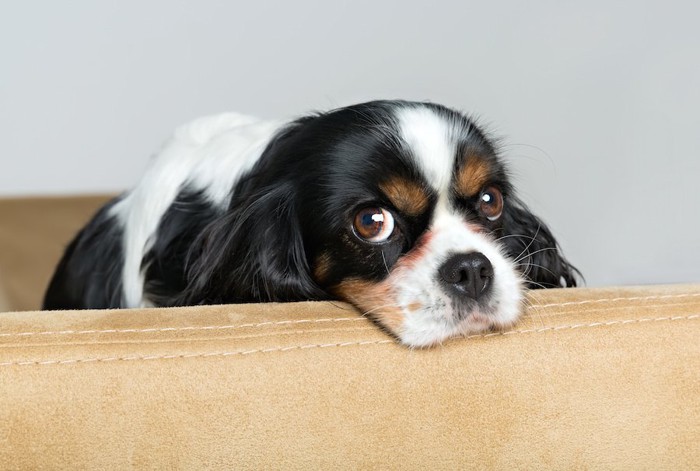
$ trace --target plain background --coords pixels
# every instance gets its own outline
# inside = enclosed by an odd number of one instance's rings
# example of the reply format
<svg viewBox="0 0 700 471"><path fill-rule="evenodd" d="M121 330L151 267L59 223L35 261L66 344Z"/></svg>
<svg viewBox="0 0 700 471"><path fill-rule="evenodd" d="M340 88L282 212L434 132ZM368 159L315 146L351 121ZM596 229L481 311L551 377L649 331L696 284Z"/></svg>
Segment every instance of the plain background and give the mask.
<svg viewBox="0 0 700 471"><path fill-rule="evenodd" d="M199 116L231 109L274 119L376 98L404 98L439 102L478 116L502 141L522 198L549 223L571 261L583 271L589 285L700 281L700 188L700 118L700 3L692 2L589 1L585 2L500 2L334 1L248 2L151 0L89 1L0 2L0 195L68 194L122 191L135 183L149 158L175 126Z"/></svg>

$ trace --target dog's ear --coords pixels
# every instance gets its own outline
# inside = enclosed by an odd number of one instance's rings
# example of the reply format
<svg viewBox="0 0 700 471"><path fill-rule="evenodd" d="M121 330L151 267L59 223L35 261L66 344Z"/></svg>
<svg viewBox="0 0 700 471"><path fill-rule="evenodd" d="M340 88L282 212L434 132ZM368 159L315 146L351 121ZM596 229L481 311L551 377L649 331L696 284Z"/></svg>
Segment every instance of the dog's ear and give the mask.
<svg viewBox="0 0 700 471"><path fill-rule="evenodd" d="M324 298L324 294L311 277L295 206L294 192L290 185L282 183L272 188L266 187L247 195L235 197L228 211L208 226L194 243L188 256L187 273L187 286L177 303L181 305L248 302L292 301Z"/></svg>
<svg viewBox="0 0 700 471"><path fill-rule="evenodd" d="M577 277L581 277L580 272L565 259L558 244L548 227L536 216L529 211L520 200L515 199L510 201L504 213L503 233L501 241L528 282L528 288L576 287L577 283Z"/></svg>

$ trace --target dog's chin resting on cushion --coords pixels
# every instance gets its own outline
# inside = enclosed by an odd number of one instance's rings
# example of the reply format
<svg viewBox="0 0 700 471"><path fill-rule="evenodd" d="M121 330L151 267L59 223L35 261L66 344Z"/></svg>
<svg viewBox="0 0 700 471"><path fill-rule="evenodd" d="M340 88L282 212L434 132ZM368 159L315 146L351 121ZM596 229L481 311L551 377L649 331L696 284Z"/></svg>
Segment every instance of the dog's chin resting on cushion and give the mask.
<svg viewBox="0 0 700 471"><path fill-rule="evenodd" d="M524 289L576 285L576 271L562 255L550 230L517 199L495 144L466 115L437 104L399 101L375 101L315 114L289 122L273 122L233 113L206 117L179 128L153 160L137 186L106 204L70 243L50 283L44 302L45 309L79 309L341 299L349 302L402 343L412 347L431 346L453 336L501 329L514 323L522 309Z"/></svg>

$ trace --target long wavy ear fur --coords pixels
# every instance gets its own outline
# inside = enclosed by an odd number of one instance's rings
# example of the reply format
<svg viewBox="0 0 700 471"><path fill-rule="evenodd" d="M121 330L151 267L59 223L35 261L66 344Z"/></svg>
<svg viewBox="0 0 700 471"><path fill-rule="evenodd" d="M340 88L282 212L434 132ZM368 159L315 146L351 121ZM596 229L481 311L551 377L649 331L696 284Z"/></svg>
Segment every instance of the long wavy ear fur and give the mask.
<svg viewBox="0 0 700 471"><path fill-rule="evenodd" d="M228 212L210 224L196 240L188 256L187 277L187 286L177 303L181 305L226 303L288 301L323 299L327 297L311 278L294 202L294 192L290 184L281 184L273 188L262 188L243 198L235 198Z"/></svg>
<svg viewBox="0 0 700 471"><path fill-rule="evenodd" d="M548 227L536 216L527 209L522 202L517 199L510 204L505 213L503 236L501 240L525 277L528 283L528 287L532 289L540 288L573 287L577 286L577 278L582 278L580 272L565 259L557 242Z"/></svg>

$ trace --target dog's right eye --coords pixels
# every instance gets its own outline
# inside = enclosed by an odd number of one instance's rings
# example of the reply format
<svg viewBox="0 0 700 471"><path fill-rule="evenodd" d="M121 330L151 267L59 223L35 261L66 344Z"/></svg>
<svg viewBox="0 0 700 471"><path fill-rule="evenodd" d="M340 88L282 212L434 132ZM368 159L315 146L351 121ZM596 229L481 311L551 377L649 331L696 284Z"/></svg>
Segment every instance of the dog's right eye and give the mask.
<svg viewBox="0 0 700 471"><path fill-rule="evenodd" d="M382 208L374 207L369 207L361 210L356 214L353 223L353 227L354 231L358 237L366 241L376 243L385 241L390 237L394 230L394 219L392 214L388 211Z"/></svg>
<svg viewBox="0 0 700 471"><path fill-rule="evenodd" d="M494 186L490 186L482 191L480 198L479 207L481 213L490 221L494 221L501 217L504 205L503 196L500 190Z"/></svg>

